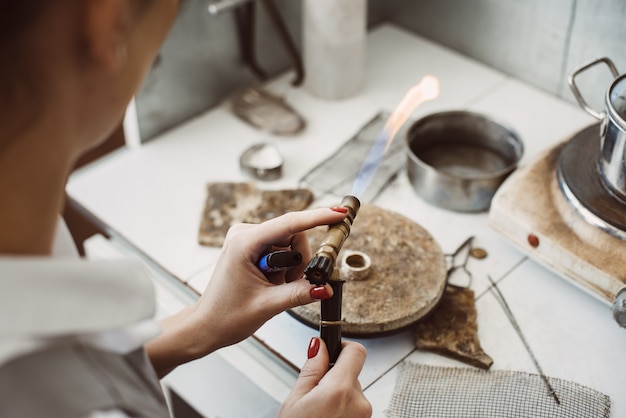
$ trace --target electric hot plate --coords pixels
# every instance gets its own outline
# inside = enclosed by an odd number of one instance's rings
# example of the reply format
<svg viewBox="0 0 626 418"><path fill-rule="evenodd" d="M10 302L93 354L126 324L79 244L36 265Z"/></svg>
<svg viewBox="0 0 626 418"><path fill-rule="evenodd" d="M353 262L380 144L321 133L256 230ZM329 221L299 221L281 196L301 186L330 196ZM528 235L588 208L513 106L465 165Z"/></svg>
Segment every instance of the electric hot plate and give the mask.
<svg viewBox="0 0 626 418"><path fill-rule="evenodd" d="M626 240L626 204L610 192L603 182L598 165L600 150L599 123L588 127L577 133L563 148L560 154L557 168L558 180L562 190L567 199L581 214L589 223L598 227L615 237Z"/></svg>
<svg viewBox="0 0 626 418"><path fill-rule="evenodd" d="M626 218L623 206L605 189L597 172L596 160L600 147L598 125L594 124L576 133L539 155L532 161L519 168L503 183L494 196L489 213L489 224L530 257L602 300L612 305L620 291L626 284L626 257L626 241L617 237L615 231L620 228ZM607 228L611 229L614 233L607 232Z"/></svg>
<svg viewBox="0 0 626 418"><path fill-rule="evenodd" d="M368 204L362 204L346 241L338 256L337 265L344 281L342 304L342 334L349 337L363 337L387 334L402 330L412 325L431 311L442 297L446 284L446 265L444 255L439 245L424 228L402 215ZM290 314L302 322L314 328L318 328L320 319L320 306L318 302L289 310ZM324 237L326 227L319 227L309 232L309 240L314 254ZM352 256L361 261L351 263Z"/></svg>

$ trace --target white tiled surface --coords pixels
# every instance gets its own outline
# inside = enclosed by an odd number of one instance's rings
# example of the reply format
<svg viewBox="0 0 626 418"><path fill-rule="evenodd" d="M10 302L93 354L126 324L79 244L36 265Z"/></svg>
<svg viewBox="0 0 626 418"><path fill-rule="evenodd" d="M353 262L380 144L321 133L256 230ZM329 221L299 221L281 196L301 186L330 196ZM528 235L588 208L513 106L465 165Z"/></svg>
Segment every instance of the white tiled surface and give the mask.
<svg viewBox="0 0 626 418"><path fill-rule="evenodd" d="M612 405L611 417L626 417L624 398L626 392L626 376L623 363L623 348L626 343L626 332L610 319L610 309L603 303L546 270L534 262L526 261L512 272L498 285L505 298L538 362L547 376L560 378L588 386L610 396ZM512 328L502 308L492 293L488 292L477 298L479 336L483 349L495 360L491 370L513 370L537 373L533 363L516 332ZM366 391L378 416L382 416L391 399L397 374L396 369L392 369ZM434 365L468 367L463 364L429 353L413 351L406 361Z"/></svg>
<svg viewBox="0 0 626 418"><path fill-rule="evenodd" d="M231 115L226 104L134 150L123 150L76 173L69 182L68 193L96 217L143 252L199 292L205 288L218 250L198 246L196 238L204 197L204 184L209 181L249 181L239 172L238 157L250 144L268 139L276 144L286 161L282 180L260 185L273 188L294 187L300 177L334 151L380 110L391 110L407 89L428 73L440 77L441 97L416 110L414 118L440 110L471 109L497 118L520 132L526 148L522 163L531 160L534 155L591 122L590 117L576 107L549 96L482 65L387 24L372 31L368 38L368 82L365 91L352 99L334 102L321 101L289 86L290 74L273 81L267 87L281 94L308 119L308 128L296 138L271 138L245 125ZM588 385L611 396L614 417L626 416L626 382L620 357L626 344L626 331L614 324L608 307L525 257L487 225L487 214L459 214L435 208L414 194L405 175L400 175L378 198L375 204L409 217L430 231L446 253L451 253L470 235L476 236L474 244L487 250L489 257L483 260L470 260L479 319L479 336L486 352L494 359L494 368L536 372L525 349L493 295L485 292L489 284L487 275L497 281L546 374ZM370 353L360 378L377 416L383 416L395 384L395 366L405 358L432 364L461 365L454 361L436 355L414 351L410 331L395 336L362 340ZM308 340L318 333L285 314L281 314L262 327L256 335L298 367L304 362Z"/></svg>
<svg viewBox="0 0 626 418"><path fill-rule="evenodd" d="M441 90L440 98L421 107L415 116L453 107L464 107L505 79L503 75L408 33L389 26L382 26L371 34L368 45L368 79L366 87L360 95L344 101L322 101L309 96L304 90L290 88L291 73L270 84L268 88L281 94L307 119L307 128L303 134L293 138L272 138L246 125L232 115L227 104L199 117L135 150L124 150L98 164L87 167L71 178L68 190L85 208L185 282L205 267L216 252L197 245L197 230L205 195L205 183L209 181L249 181L239 171L239 155L253 143L268 140L275 143L285 160L282 180L263 185L272 188L295 187L299 179L318 162L325 159L382 109L392 109L402 98L407 90L427 74L434 74L440 78Z"/></svg>

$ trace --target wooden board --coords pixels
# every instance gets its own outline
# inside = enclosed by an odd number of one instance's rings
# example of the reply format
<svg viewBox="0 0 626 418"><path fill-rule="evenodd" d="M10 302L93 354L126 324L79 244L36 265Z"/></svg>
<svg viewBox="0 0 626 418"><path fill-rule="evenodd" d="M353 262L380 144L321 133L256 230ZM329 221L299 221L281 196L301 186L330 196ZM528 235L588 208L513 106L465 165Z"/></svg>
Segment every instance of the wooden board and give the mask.
<svg viewBox="0 0 626 418"><path fill-rule="evenodd" d="M372 264L368 277L363 280L347 280L343 287L342 313L343 317L342 333L347 336L374 336L401 330L413 324L430 312L440 299L446 286L446 267L444 255L439 245L425 229L404 216L372 205L364 204L360 208L349 235L339 255L339 262L346 251L359 251L369 255ZM313 303L308 305L292 309L290 313L303 322L317 329L320 318L320 303ZM314 254L323 239L326 228L316 228L310 232L309 237Z"/></svg>

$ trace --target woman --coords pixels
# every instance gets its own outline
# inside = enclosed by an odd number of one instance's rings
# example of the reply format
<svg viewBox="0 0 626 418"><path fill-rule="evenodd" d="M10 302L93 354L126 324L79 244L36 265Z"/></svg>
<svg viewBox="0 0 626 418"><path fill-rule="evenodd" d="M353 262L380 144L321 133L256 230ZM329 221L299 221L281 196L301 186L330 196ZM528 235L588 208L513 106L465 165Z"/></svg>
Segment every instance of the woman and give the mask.
<svg viewBox="0 0 626 418"><path fill-rule="evenodd" d="M295 212L258 225L238 225L230 229L210 284L198 302L164 321L157 331L151 319L154 312L153 294L146 273L132 261L96 262L71 258L67 231L58 218L64 201L65 182L78 157L107 137L122 117L128 103L151 64L175 16L177 0L0 0L0 232L0 416L75 416L84 417L168 416L157 379L178 366L248 337L267 320L285 309L332 296L330 286L312 288L302 277L302 269L279 274L269 282L254 264L265 251L289 247L311 257L304 231L316 226L338 222L346 215L340 208ZM280 410L280 416L321 416L330 417L369 416L372 412L357 379L366 357L362 345L346 342L336 365L328 371L328 355L324 342L315 337L308 346L308 358L292 391Z"/></svg>

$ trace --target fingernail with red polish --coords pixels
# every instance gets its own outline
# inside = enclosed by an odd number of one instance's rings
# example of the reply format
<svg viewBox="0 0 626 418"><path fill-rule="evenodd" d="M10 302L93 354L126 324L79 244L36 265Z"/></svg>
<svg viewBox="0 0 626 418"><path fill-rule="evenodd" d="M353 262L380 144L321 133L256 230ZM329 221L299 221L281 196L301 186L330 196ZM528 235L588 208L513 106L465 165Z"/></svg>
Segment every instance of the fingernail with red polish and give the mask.
<svg viewBox="0 0 626 418"><path fill-rule="evenodd" d="M310 295L313 299L317 299L321 300L328 299L330 296L326 287L324 286L317 286L319 287L315 287L310 290Z"/></svg>
<svg viewBox="0 0 626 418"><path fill-rule="evenodd" d="M336 212L342 213L346 213L348 212L348 208L346 207L333 207L330 209Z"/></svg>
<svg viewBox="0 0 626 418"><path fill-rule="evenodd" d="M318 353L320 346L320 342L319 338L315 337L313 337L310 341L307 354L308 359L315 357Z"/></svg>

